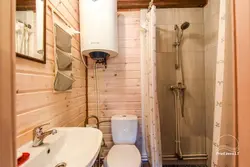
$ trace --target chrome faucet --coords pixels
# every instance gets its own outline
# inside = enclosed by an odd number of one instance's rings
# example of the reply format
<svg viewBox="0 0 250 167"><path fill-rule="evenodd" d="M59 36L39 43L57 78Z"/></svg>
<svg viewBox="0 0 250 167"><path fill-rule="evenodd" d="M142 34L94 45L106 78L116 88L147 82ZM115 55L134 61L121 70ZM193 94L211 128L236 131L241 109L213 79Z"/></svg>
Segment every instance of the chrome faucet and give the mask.
<svg viewBox="0 0 250 167"><path fill-rule="evenodd" d="M176 84L178 85L172 85L170 86L170 90L174 91L178 90L176 91L184 91L186 88L184 84L179 82L179 83Z"/></svg>
<svg viewBox="0 0 250 167"><path fill-rule="evenodd" d="M36 147L37 147L41 145L43 145L43 141L47 136L56 134L57 132L57 130L55 129L45 132L43 132L43 126L51 124L49 123L45 123L47 124L43 124L39 126L37 126L37 127L33 129L33 145L31 146Z"/></svg>

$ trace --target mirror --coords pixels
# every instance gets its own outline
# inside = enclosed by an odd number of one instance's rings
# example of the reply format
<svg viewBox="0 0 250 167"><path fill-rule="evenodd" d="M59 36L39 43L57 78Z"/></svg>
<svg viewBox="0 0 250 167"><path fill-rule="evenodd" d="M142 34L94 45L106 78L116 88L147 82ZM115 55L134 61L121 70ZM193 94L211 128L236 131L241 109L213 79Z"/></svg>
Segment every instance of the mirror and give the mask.
<svg viewBox="0 0 250 167"><path fill-rule="evenodd" d="M45 51L46 45L46 34L45 36L46 30L46 0L16 0L16 16L15 39L16 56L20 57L35 61L37 62L46 63L46 49Z"/></svg>

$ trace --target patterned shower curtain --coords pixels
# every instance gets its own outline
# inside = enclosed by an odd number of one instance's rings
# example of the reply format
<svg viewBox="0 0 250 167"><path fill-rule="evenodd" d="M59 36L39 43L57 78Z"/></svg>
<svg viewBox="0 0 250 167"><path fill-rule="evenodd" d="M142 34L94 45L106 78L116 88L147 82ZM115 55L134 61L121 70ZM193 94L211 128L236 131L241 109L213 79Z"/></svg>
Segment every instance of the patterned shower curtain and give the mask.
<svg viewBox="0 0 250 167"><path fill-rule="evenodd" d="M233 123L235 118L234 113L232 92L234 88L233 87L233 78L232 71L230 71L233 67L233 41L232 28L229 27L233 25L231 20L230 22L230 16L232 12L231 6L232 0L220 0L219 28L218 37L218 42L216 66L216 75L215 96L214 117L213 140L213 145L211 165L213 167L235 167L235 157L239 154L238 145L238 141L234 134L234 128L235 128Z"/></svg>
<svg viewBox="0 0 250 167"><path fill-rule="evenodd" d="M141 53L142 87L142 101L144 128L146 144L146 150L148 157L150 163L152 167L161 167L162 165L161 145L160 128L159 109L157 96L156 69L156 7L152 6L151 10L149 12L146 10L141 10L141 25L142 29L141 34Z"/></svg>

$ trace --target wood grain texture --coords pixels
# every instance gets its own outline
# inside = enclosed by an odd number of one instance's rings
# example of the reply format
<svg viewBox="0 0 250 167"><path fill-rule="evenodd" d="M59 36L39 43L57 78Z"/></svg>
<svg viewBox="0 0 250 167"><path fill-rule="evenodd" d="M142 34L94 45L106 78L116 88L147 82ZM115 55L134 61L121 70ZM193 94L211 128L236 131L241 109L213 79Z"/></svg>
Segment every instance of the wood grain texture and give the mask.
<svg viewBox="0 0 250 167"><path fill-rule="evenodd" d="M138 116L139 120L139 127L137 143L136 144L141 151L142 132L141 119L141 104L140 61L140 27L139 23L140 17L140 11L131 11L129 12L118 12L119 42L119 55L116 57L108 59L107 69L105 69L100 66L97 70L97 74L99 97L99 112L97 112L96 107L97 98L96 91L96 79L94 73L94 69L92 68L88 70L88 95L89 115L97 115L101 121L104 120L109 120L113 115L120 114L133 114ZM105 123L100 125L100 128L104 134L105 141L108 146L105 152L106 154L113 145L111 131L111 123ZM88 60L90 68L94 66L94 61Z"/></svg>
<svg viewBox="0 0 250 167"><path fill-rule="evenodd" d="M0 87L0 167L16 167L15 132L15 82L15 39L14 29L15 25L15 0L9 0L7 1L0 1L0 22L5 24L0 25Z"/></svg>
<svg viewBox="0 0 250 167"><path fill-rule="evenodd" d="M35 12L36 12L36 0L17 0L16 3L16 10L19 11L24 11L31 10Z"/></svg>
<svg viewBox="0 0 250 167"><path fill-rule="evenodd" d="M250 1L246 1L234 0L234 5L235 33L235 42L236 51L235 56L236 66L237 94L237 99L236 103L237 109L235 117L237 118L236 124L237 130L236 135L239 141L239 148L240 152L238 157L237 155L237 167L241 167L248 166L249 158L247 155L250 149L249 140L250 139L249 116L250 116L249 111L250 107L249 102L250 86L249 88L250 80L248 74L250 70L250 59L249 55L250 51L250 21L249 23L250 15Z"/></svg>
<svg viewBox="0 0 250 167"><path fill-rule="evenodd" d="M86 113L86 101L85 68L80 59L80 36L78 35L73 37L72 41L73 67L73 75L76 80L73 85L73 88L71 92L59 93L53 93L53 85L55 73L54 70L55 65L54 62L55 57L54 52L53 27L52 11L47 7L46 14L46 34L47 38L46 43L46 52L47 60L46 64L37 63L21 58L17 58L16 63L16 109L17 107L16 116L17 116L16 125L17 145L18 147L32 139L32 129L36 126L46 122L50 122L50 125L45 128L65 126L82 126ZM55 8L56 12L59 12L64 18L68 22L77 30L79 30L79 25L78 0L62 0L60 4L58 0L47 0L47 4L49 4ZM61 19L56 16L55 20Z"/></svg>
<svg viewBox="0 0 250 167"><path fill-rule="evenodd" d="M199 7L203 7L207 4L207 0L154 0L154 5L158 8L182 8ZM118 9L133 9L148 8L150 0L118 0Z"/></svg>

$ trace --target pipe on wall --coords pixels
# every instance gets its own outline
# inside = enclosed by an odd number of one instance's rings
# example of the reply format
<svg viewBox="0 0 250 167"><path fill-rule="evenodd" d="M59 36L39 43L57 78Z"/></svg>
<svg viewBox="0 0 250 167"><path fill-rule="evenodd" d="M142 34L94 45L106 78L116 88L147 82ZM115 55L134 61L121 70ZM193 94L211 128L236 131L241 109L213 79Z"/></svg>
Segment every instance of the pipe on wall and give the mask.
<svg viewBox="0 0 250 167"><path fill-rule="evenodd" d="M85 70L85 75L86 79L85 80L85 89L86 93L85 91L86 101L86 110L85 113L86 111L85 117L88 118L88 67L87 69L88 65L88 59L86 56L85 58L86 65ZM88 119L86 119L86 123L88 124Z"/></svg>

